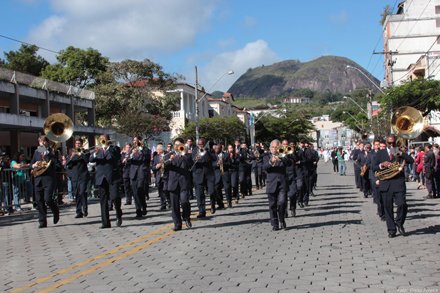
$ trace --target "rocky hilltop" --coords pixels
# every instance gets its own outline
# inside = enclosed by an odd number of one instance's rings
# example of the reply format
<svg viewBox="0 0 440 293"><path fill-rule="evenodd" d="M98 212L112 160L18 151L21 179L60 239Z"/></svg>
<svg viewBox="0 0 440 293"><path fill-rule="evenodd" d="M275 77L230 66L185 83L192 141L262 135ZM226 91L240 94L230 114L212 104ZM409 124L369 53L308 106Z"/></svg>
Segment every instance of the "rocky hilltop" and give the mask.
<svg viewBox="0 0 440 293"><path fill-rule="evenodd" d="M375 90L374 86L357 70L347 68L348 65L358 68L379 86L379 81L364 69L352 60L343 57L333 56L324 56L317 59L304 63L294 60L288 60L276 63L269 66L263 66L250 69L244 74L230 87L228 91L238 98L241 96L250 97L255 97L259 99L272 98L283 93L306 88L310 89L314 91L323 92L328 89L332 92L348 93L355 90L360 87L368 87Z"/></svg>

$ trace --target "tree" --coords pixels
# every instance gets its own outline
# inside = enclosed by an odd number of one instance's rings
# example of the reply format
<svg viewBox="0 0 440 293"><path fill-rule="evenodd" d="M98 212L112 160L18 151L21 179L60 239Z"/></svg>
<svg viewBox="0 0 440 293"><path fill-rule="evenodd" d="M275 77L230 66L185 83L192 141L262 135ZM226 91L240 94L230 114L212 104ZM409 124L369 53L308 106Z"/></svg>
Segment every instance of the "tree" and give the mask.
<svg viewBox="0 0 440 293"><path fill-rule="evenodd" d="M265 114L259 113L261 114L254 119L259 122L255 124L256 141L261 142L268 146L273 139L293 139L298 140L303 137L311 140L309 134L314 128L308 119L310 119L310 113L298 111L288 109L290 110L286 113L282 112L278 113L281 116L277 117L266 115L258 121L259 118Z"/></svg>
<svg viewBox="0 0 440 293"><path fill-rule="evenodd" d="M85 50L70 46L64 50L61 50L56 57L59 63L47 66L42 72L42 77L82 88L85 88L91 84L99 82L100 75L106 71L106 64L109 60L108 58L103 56L99 51L91 48Z"/></svg>
<svg viewBox="0 0 440 293"><path fill-rule="evenodd" d="M215 91L211 93L212 97L215 99L221 99L224 93L225 92L219 91Z"/></svg>
<svg viewBox="0 0 440 293"><path fill-rule="evenodd" d="M385 6L383 11L381 15L380 14L381 18L380 20L380 24L382 27L385 22L387 16L392 14L393 9L394 8L389 5Z"/></svg>
<svg viewBox="0 0 440 293"><path fill-rule="evenodd" d="M174 87L174 82L181 77L177 75L173 75L165 73L160 65L146 59L142 61L126 60L121 62L109 63L106 72L100 76L100 83L95 85L96 113L97 119L101 125L105 126L114 127L117 131L130 135L134 133L138 135L143 135L148 138L155 136L164 131L169 131L169 123L172 118L171 111L175 111L179 109L180 97L166 92Z"/></svg>
<svg viewBox="0 0 440 293"><path fill-rule="evenodd" d="M215 143L233 143L237 139L241 139L246 136L246 126L238 117L220 116L209 118L204 118L199 120L199 129L200 137ZM195 121L188 124L185 128L181 135L182 137L196 139L195 135L196 131L196 123Z"/></svg>
<svg viewBox="0 0 440 293"><path fill-rule="evenodd" d="M381 108L385 111L391 112L402 106L411 106L421 111L423 116L428 115L433 110L440 110L440 81L421 78L411 81L405 81L402 85L386 90L386 95L381 95Z"/></svg>
<svg viewBox="0 0 440 293"><path fill-rule="evenodd" d="M21 72L37 76L39 76L42 70L48 66L49 62L39 55L36 54L39 49L36 45L32 45L22 44L19 50L15 51L11 51L8 53L4 52L5 60L0 60L0 67L2 67Z"/></svg>

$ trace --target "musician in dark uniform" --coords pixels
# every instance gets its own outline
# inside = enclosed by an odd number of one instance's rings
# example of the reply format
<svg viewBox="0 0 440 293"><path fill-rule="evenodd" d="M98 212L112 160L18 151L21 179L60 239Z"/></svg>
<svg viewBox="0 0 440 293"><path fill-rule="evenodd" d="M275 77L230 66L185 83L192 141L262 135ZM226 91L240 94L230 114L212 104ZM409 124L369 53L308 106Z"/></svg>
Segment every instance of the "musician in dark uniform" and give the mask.
<svg viewBox="0 0 440 293"><path fill-rule="evenodd" d="M192 225L190 219L191 209L188 194L188 190L190 187L190 169L193 163L192 160L192 154L181 155L173 153L169 153L164 158L165 161L164 166L169 172L168 189L170 193L170 197L173 221L174 223L174 231L182 230L182 217L185 222L187 227L191 229ZM183 138L177 138L174 142L174 147L176 151L181 143L183 145ZM182 213L180 212L180 208L182 208Z"/></svg>
<svg viewBox="0 0 440 293"><path fill-rule="evenodd" d="M364 150L358 154L356 162L357 162L358 166L361 166L361 173L363 168L365 167L363 166L367 166L367 160L371 149L371 145L372 144L368 143L365 146ZM370 193L371 195L371 189L369 175L369 171L365 172L364 176L361 176L361 184L363 188L364 199L365 197L366 199Z"/></svg>
<svg viewBox="0 0 440 293"><path fill-rule="evenodd" d="M425 154L423 163L425 171L426 186L428 193L428 195L423 198L428 199L432 199L436 193L436 189L435 184L433 179L433 175L435 170L436 164L437 166L436 161L435 155L432 149L432 145L428 143L426 144L425 145Z"/></svg>
<svg viewBox="0 0 440 293"><path fill-rule="evenodd" d="M75 153L73 150L67 157L66 165L70 167L72 171L71 179L72 183L73 192L76 198L76 214L75 218L87 217L88 213L87 196L86 190L88 178L88 170L87 165L89 161L90 154ZM75 138L75 148L79 148L82 149L83 144L83 140L80 138Z"/></svg>
<svg viewBox="0 0 440 293"><path fill-rule="evenodd" d="M147 214L146 196L145 185L145 181L148 180L149 170L151 158L151 153L149 149L143 145L142 138L140 137L136 137L128 162L130 163L130 177L133 193L134 201L135 199L136 218L141 218L142 216ZM136 145L139 144L140 146Z"/></svg>
<svg viewBox="0 0 440 293"><path fill-rule="evenodd" d="M311 196L315 196L313 190L316 189L318 175L317 173L317 169L319 161L319 155L317 150L315 150L313 144L309 144L309 147L311 151L313 159L311 166L312 173L310 179L311 181L309 193Z"/></svg>
<svg viewBox="0 0 440 293"><path fill-rule="evenodd" d="M263 168L267 171L267 183L266 190L269 202L269 209L272 228L273 232L279 230L280 223L282 229L286 229L286 223L284 218L286 205L286 196L288 191L286 169L286 158L280 159L275 155L276 149L280 144L279 140L273 140L270 145L271 155L264 156Z"/></svg>
<svg viewBox="0 0 440 293"><path fill-rule="evenodd" d="M239 150L236 150L234 146L232 145L228 145L227 154L231 161L231 165L229 168L230 182L232 194L232 198L235 198L237 203L238 203L239 199L239 167L239 161L240 163L238 152L239 154Z"/></svg>
<svg viewBox="0 0 440 293"><path fill-rule="evenodd" d="M254 153L255 159L253 162L253 167L255 180L256 188L259 189L263 187L263 178L262 180L263 172L263 160L264 152L261 148L259 143L255 143L254 149Z"/></svg>
<svg viewBox="0 0 440 293"><path fill-rule="evenodd" d="M334 147L331 153L331 158L333 166L333 169L336 175L337 174L339 173L338 165L337 148L336 146L335 149Z"/></svg>
<svg viewBox="0 0 440 293"><path fill-rule="evenodd" d="M291 154L286 155L285 163L286 167L286 172L288 183L288 190L286 202L286 208L285 217L288 218L288 208L291 212L291 216L294 217L296 216L296 210L298 190L297 185L297 172L296 168L297 164L295 164L299 161L299 157L295 151ZM290 143L286 140L283 140L282 145L286 147L286 146L291 145L294 149L296 144L293 140ZM287 200L291 201L289 206ZM301 186L302 189L302 183Z"/></svg>
<svg viewBox="0 0 440 293"><path fill-rule="evenodd" d="M380 140L376 139L373 144L373 149L369 154L367 158L367 165L369 174L370 184L372 192L373 197L373 201L377 206L377 213L383 222L384 220L385 222L385 216L383 206L383 201L381 197L379 189L379 185L377 184L378 180L376 176L375 177L375 173L372 169L372 164L373 160L380 148Z"/></svg>
<svg viewBox="0 0 440 293"><path fill-rule="evenodd" d="M266 181L267 175L266 170L265 172L263 168L262 173L262 187L266 187ZM268 150L267 152L265 145L264 147L264 144L261 144L261 151L263 152L263 156L268 154Z"/></svg>
<svg viewBox="0 0 440 293"><path fill-rule="evenodd" d="M247 144L243 143L241 146L240 151L239 177L240 185L240 189L243 199L245 196L252 195L252 181L251 177L253 160L257 159L252 152L247 148Z"/></svg>
<svg viewBox="0 0 440 293"><path fill-rule="evenodd" d="M39 176L35 177L35 196L36 198L39 216L39 224L38 228L43 228L47 227L47 209L46 204L50 208L53 214L53 223L57 224L59 220L59 210L57 205L53 199L53 192L55 185L56 175L55 170L55 166L57 159L53 151L49 147L49 140L46 135L39 136L39 146L35 152L31 161L30 166L30 170L37 168L40 162L44 161L50 163L50 166Z"/></svg>
<svg viewBox="0 0 440 293"><path fill-rule="evenodd" d="M361 178L360 173L360 168L361 168L356 161L358 156L363 150L364 144L362 143L357 143L356 147L351 153L351 158L353 162L354 171L355 175L355 180L356 188L359 188L361 192L363 191L362 186Z"/></svg>
<svg viewBox="0 0 440 293"><path fill-rule="evenodd" d="M405 179L403 169L393 177L388 179L380 179L379 189L383 198L385 214L388 232L388 237L392 238L396 236L396 225L401 235L405 236L404 222L406 218L408 207L406 201L406 190ZM392 134L387 136L387 148L383 150L378 151L376 155L373 159L372 166L373 171L379 171L387 169L396 161L400 163L404 161L409 164L414 163L414 159L410 157L407 153L400 151L396 146L396 136ZM394 219L394 202L396 203L397 207L396 219Z"/></svg>
<svg viewBox="0 0 440 293"><path fill-rule="evenodd" d="M192 138L188 138L186 143L187 145L187 153L191 154L196 150L196 146L194 145L193 140ZM190 199L194 199L194 191L193 189L195 185L193 176L193 172L190 172L190 182L189 193Z"/></svg>
<svg viewBox="0 0 440 293"><path fill-rule="evenodd" d="M192 154L192 159L194 163L193 173L195 185L196 192L197 202L199 213L197 216L198 218L202 218L206 216L205 200L205 196L204 189L206 184L208 193L210 196L211 209L211 213L214 214L216 210L215 205L215 176L213 166L213 162L216 161L216 157L214 151L208 147L204 150L205 154L202 156L198 154L198 150L204 148L206 144L205 139L199 139L198 142L197 148Z"/></svg>
<svg viewBox="0 0 440 293"><path fill-rule="evenodd" d="M125 198L125 204L123 205L130 205L132 204L133 192L131 184L130 175L130 165L129 158L131 154L132 150L132 144L130 143L126 143L125 147L121 155L122 173L123 182L124 186Z"/></svg>
<svg viewBox="0 0 440 293"><path fill-rule="evenodd" d="M296 164L296 168L297 182L296 182L298 193L297 200L299 207L304 208L308 203L308 195L307 182L309 174L309 169L308 162L309 164L309 159L307 155L309 149L305 147L306 140L302 137L299 142L298 149L296 152L297 158Z"/></svg>
<svg viewBox="0 0 440 293"><path fill-rule="evenodd" d="M117 220L116 225L121 227L122 221L121 199L119 196L119 185L121 182L121 175L118 168L118 163L121 156L119 147L115 146L108 142L110 137L107 135L102 135L101 137L106 139L108 143L102 147L96 146L94 154L90 154L89 162L95 162L96 164L95 185L99 187L101 214L102 225L99 229L110 228L111 226L109 212L109 200L111 199L114 203Z"/></svg>
<svg viewBox="0 0 440 293"><path fill-rule="evenodd" d="M167 186L169 174L168 175L169 171L164 167L164 156L165 158L164 146L159 143L156 149L157 153L153 157L152 169L155 175L156 180L156 184L158 191L160 199L160 210L166 210L167 204L170 208L170 197L168 189L167 191ZM188 186L192 186L191 179L188 183Z"/></svg>

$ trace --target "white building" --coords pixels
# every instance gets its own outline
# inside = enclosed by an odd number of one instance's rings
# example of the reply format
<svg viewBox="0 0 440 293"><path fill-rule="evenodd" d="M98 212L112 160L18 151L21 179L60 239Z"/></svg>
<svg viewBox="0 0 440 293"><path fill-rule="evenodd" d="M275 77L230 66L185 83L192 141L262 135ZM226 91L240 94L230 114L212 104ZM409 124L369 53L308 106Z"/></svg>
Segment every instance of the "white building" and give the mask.
<svg viewBox="0 0 440 293"><path fill-rule="evenodd" d="M282 101L285 103L310 103L310 98L304 97L290 97L285 99Z"/></svg>
<svg viewBox="0 0 440 293"><path fill-rule="evenodd" d="M418 77L432 78L437 79L440 77L439 73L440 69L440 39L437 38L440 34L440 0L407 0L399 3L396 14L387 16L383 26L384 56L385 78L390 86L398 86L403 80L411 80Z"/></svg>

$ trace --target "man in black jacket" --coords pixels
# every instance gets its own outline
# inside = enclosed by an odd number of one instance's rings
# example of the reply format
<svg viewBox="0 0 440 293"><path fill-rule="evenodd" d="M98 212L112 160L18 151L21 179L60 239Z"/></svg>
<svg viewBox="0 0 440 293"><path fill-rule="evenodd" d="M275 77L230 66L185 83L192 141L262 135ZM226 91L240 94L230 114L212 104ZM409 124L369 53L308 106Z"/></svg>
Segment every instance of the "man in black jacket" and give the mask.
<svg viewBox="0 0 440 293"><path fill-rule="evenodd" d="M192 227L190 219L191 209L188 197L188 190L191 186L190 179L190 169L192 165L192 154L187 153L186 155L182 155L173 153L169 153L164 158L166 162L163 164L169 173L168 189L170 193L170 197L173 221L174 223L174 231L178 231L182 229L182 217L185 222L188 229ZM174 149L177 150L180 144L183 144L183 138L177 138L174 142ZM182 213L180 212L180 208L182 209Z"/></svg>
<svg viewBox="0 0 440 293"><path fill-rule="evenodd" d="M253 160L257 159L252 152L247 148L247 144L243 143L241 146L239 155L240 157L239 172L240 190L243 198L249 195L252 195L252 181L251 177Z"/></svg>
<svg viewBox="0 0 440 293"><path fill-rule="evenodd" d="M406 188L403 170L402 170L392 178L380 180L379 189L383 197L385 214L388 232L388 237L392 238L396 236L396 225L401 235L405 236L404 222L406 218L408 207L406 201ZM387 169L396 161L402 164L403 160L410 164L414 163L414 159L410 157L407 153L400 151L396 146L396 136L392 134L387 136L387 148L379 151L373 159L372 166L373 171L379 171ZM394 201L397 206L396 218L394 222Z"/></svg>
<svg viewBox="0 0 440 293"><path fill-rule="evenodd" d="M170 208L170 196L167 187L168 179L168 175L169 171L164 168L165 155L164 148L163 144L158 144L157 149L156 147L157 153L153 157L152 169L155 175L156 183L160 199L160 210L166 210L167 206L167 202ZM191 188L192 184L190 179L188 183L188 188Z"/></svg>
<svg viewBox="0 0 440 293"><path fill-rule="evenodd" d="M87 198L86 190L88 177L88 170L87 166L89 159L90 154L75 153L75 151L72 151L67 158L66 165L71 168L72 175L71 177L73 192L76 198L76 214L75 218L82 218L83 216L87 217L88 213ZM83 144L83 140L80 138L75 138L75 148L79 148L82 149Z"/></svg>
<svg viewBox="0 0 440 293"><path fill-rule="evenodd" d="M95 153L90 155L89 162L96 162L95 186L99 186L102 225L100 229L110 228L111 226L109 215L109 199L114 201L117 220L116 225L121 227L122 221L121 199L119 196L119 185L121 182L121 175L119 171L118 164L121 155L119 147L112 145L108 143L108 144L102 147L95 147ZM102 137L109 141L109 135L102 135Z"/></svg>
<svg viewBox="0 0 440 293"><path fill-rule="evenodd" d="M51 164L40 176L35 177L35 194L38 208L39 218L39 224L38 228L43 228L47 227L47 209L46 204L50 208L53 214L53 223L57 224L59 220L59 209L52 197L56 179L55 166L57 159L53 151L49 147L49 139L44 135L39 137L39 146L35 152L31 161L30 166L30 170L37 168L40 162L44 161Z"/></svg>
<svg viewBox="0 0 440 293"><path fill-rule="evenodd" d="M426 186L428 191L428 195L423 198L429 199L433 199L436 192L433 176L435 170L436 164L436 160L435 155L432 149L432 145L428 143L426 144L425 145L425 153L423 165L424 165L425 170Z"/></svg>
<svg viewBox="0 0 440 293"><path fill-rule="evenodd" d="M149 167L151 159L151 154L148 148L143 146L142 139L140 136L135 138L133 148L128 161L130 164L130 177L133 193L134 201L135 199L136 218L140 218L147 213L145 183L148 179ZM137 146L138 142L140 146Z"/></svg>
<svg viewBox="0 0 440 293"><path fill-rule="evenodd" d="M353 164L355 176L355 180L356 188L360 189L361 193L363 191L360 173L360 167L356 161L359 154L363 151L363 147L364 147L363 143L357 143L356 148L352 151L351 156L351 158L354 164Z"/></svg>
<svg viewBox="0 0 440 293"><path fill-rule="evenodd" d="M214 214L216 210L215 205L215 176L213 166L213 162L216 161L216 158L213 150L207 146L204 150L206 143L204 139L198 139L197 149L192 153L192 159L195 164L193 169L193 173L196 192L197 202L199 213L197 216L198 218L202 218L206 216L205 200L205 194L204 192L205 184L207 185L208 193L210 196L211 209L211 213ZM204 149L199 156L198 151L200 149ZM171 177L170 182L171 184Z"/></svg>
<svg viewBox="0 0 440 293"><path fill-rule="evenodd" d="M307 184L309 173L309 167L310 155L307 156L308 152L308 148L305 147L306 140L303 137L299 142L298 148L296 152L297 157L298 161L296 161L296 167L298 196L297 199L298 204L302 209L306 205L308 205L308 193Z"/></svg>
<svg viewBox="0 0 440 293"><path fill-rule="evenodd" d="M126 143L125 147L121 155L122 173L123 182L124 186L125 198L125 204L123 205L130 205L132 204L133 192L131 184L130 175L130 165L129 160L132 150L132 144L130 143Z"/></svg>
<svg viewBox="0 0 440 293"><path fill-rule="evenodd" d="M267 182L266 191L268 196L270 217L273 232L279 230L279 223L282 229L286 229L285 215L286 201L286 197L288 189L286 170L286 158L280 159L275 155L276 149L280 144L279 140L273 140L270 145L271 155L264 156L263 168L267 173Z"/></svg>
<svg viewBox="0 0 440 293"><path fill-rule="evenodd" d="M370 184L374 200L373 201L375 204L376 202L378 214L382 221L385 221L385 216L383 206L383 202L379 189L378 180L376 176L375 177L375 173L372 169L372 163L376 155L380 148L380 140L376 138L373 145L373 149L369 154L366 161L368 169L369 174Z"/></svg>

